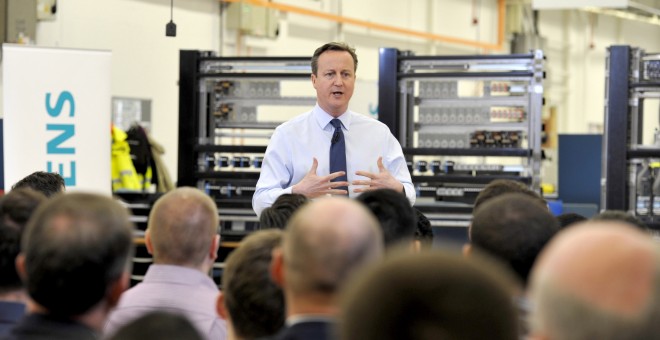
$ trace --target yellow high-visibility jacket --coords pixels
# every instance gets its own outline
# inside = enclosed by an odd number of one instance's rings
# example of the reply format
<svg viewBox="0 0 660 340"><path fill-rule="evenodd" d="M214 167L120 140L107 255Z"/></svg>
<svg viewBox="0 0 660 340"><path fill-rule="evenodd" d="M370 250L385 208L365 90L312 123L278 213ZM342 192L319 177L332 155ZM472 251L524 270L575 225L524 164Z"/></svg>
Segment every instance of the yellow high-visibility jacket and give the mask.
<svg viewBox="0 0 660 340"><path fill-rule="evenodd" d="M141 191L143 187L141 182L137 174L130 155L130 149L129 145L126 141L127 136L125 132L113 125L111 134L112 136L111 170L112 182L112 191Z"/></svg>

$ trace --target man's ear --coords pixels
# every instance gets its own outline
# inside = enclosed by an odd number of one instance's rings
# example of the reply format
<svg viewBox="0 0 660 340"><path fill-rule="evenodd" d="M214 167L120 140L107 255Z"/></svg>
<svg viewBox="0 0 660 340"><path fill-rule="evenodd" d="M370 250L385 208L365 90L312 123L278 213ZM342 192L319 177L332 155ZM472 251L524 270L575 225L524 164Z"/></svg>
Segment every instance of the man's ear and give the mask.
<svg viewBox="0 0 660 340"><path fill-rule="evenodd" d="M23 282L26 282L27 277L25 265L25 256L23 253L19 253L15 260L15 266L16 270L19 275L19 276Z"/></svg>
<svg viewBox="0 0 660 340"><path fill-rule="evenodd" d="M216 234L213 238L209 251L209 255L210 259L214 261L217 259L219 246L220 246L220 235Z"/></svg>
<svg viewBox="0 0 660 340"><path fill-rule="evenodd" d="M273 280L280 288L284 287L285 278L285 274L283 253L281 248L275 248L272 252L272 257L270 269L271 276Z"/></svg>
<svg viewBox="0 0 660 340"><path fill-rule="evenodd" d="M462 249L462 253L464 257L468 257L471 255L472 251L472 247L470 243L467 243L463 245Z"/></svg>
<svg viewBox="0 0 660 340"><path fill-rule="evenodd" d="M223 292L219 292L216 302L216 310L218 315L223 319L228 321L229 319L229 315L226 308L224 301L224 296Z"/></svg>
<svg viewBox="0 0 660 340"><path fill-rule="evenodd" d="M312 73L311 76L311 80L314 88L316 89L316 79L317 79L316 75Z"/></svg>
<svg viewBox="0 0 660 340"><path fill-rule="evenodd" d="M150 230L148 227L145 232L145 246L149 254L153 256L153 247L150 234Z"/></svg>
<svg viewBox="0 0 660 340"><path fill-rule="evenodd" d="M421 241L419 240L413 240L413 241L411 244L411 253L416 254L421 253Z"/></svg>
<svg viewBox="0 0 660 340"><path fill-rule="evenodd" d="M548 340L549 338L549 337L544 335L544 334L533 333L529 335L528 335L527 339L530 340Z"/></svg>
<svg viewBox="0 0 660 340"><path fill-rule="evenodd" d="M108 306L112 307L116 306L118 303L122 293L129 288L130 282L130 274L128 271L124 271L118 279L111 283L108 293Z"/></svg>

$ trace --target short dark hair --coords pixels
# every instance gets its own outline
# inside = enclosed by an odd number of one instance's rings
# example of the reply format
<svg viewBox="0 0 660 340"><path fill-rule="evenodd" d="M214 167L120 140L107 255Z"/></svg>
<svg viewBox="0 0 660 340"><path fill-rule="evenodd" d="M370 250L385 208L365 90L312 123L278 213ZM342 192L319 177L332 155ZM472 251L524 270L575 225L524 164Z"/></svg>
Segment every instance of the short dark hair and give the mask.
<svg viewBox="0 0 660 340"><path fill-rule="evenodd" d="M267 229L271 228L284 229L288 221L295 211L296 211L310 200L306 196L299 194L281 194L270 207L263 210L260 216L260 229Z"/></svg>
<svg viewBox="0 0 660 340"><path fill-rule="evenodd" d="M272 258L272 251L281 245L283 231L276 229L256 231L243 240L239 246L227 258L222 280L225 305L231 317L232 324L237 335L242 338L263 338L274 334L284 325L285 315L285 307L282 289L272 281L269 270Z"/></svg>
<svg viewBox="0 0 660 340"><path fill-rule="evenodd" d="M565 213L558 215L557 218L562 229L570 225L578 223L587 220L587 218L579 214L575 213Z"/></svg>
<svg viewBox="0 0 660 340"><path fill-rule="evenodd" d="M417 217L417 228L415 231L415 240L419 240L423 249L430 249L432 246L434 237L433 230L431 224L429 220L420 210L413 207Z"/></svg>
<svg viewBox="0 0 660 340"><path fill-rule="evenodd" d="M546 207L534 200L530 200L528 196L520 193L511 193L494 198L485 203L476 211L469 229L470 242L474 245L508 264L526 285L531 269L539 253L546 244L559 230L559 225L557 219L549 213Z"/></svg>
<svg viewBox="0 0 660 340"><path fill-rule="evenodd" d="M647 230L647 225L642 221L638 218L624 211L616 210L606 210L592 217L591 220L598 221L615 221L624 222L643 230Z"/></svg>
<svg viewBox="0 0 660 340"><path fill-rule="evenodd" d="M11 191L0 199L0 293L5 293L15 291L22 288L23 284L16 270L15 260L20 251L20 243L21 235L29 219L39 205L48 199L42 194L29 188L19 188Z"/></svg>
<svg viewBox="0 0 660 340"><path fill-rule="evenodd" d="M486 201L507 193L520 193L528 196L533 199L546 204L545 200L537 193L528 188L525 184L517 181L503 179L499 179L491 182L487 185L484 188L477 196L474 202L474 211Z"/></svg>
<svg viewBox="0 0 660 340"><path fill-rule="evenodd" d="M52 197L53 195L61 193L65 187L65 182L62 176L56 173L37 171L27 176L16 183L12 186L12 190L14 189L27 187L42 193L47 197Z"/></svg>
<svg viewBox="0 0 660 340"><path fill-rule="evenodd" d="M348 52L351 56L354 62L354 73L357 69L358 59L354 49L345 43L339 42L330 42L316 49L311 60L311 66L313 75L317 75L318 69L318 60L321 54L327 51L343 51Z"/></svg>
<svg viewBox="0 0 660 340"><path fill-rule="evenodd" d="M476 339L511 340L518 339L517 316L513 297L515 285L510 277L492 267L492 263L479 261L475 258L465 258L457 254L435 251L391 257L369 269L350 285L341 299L340 338L348 340L367 339L393 340L398 339L420 340L425 339Z"/></svg>
<svg viewBox="0 0 660 340"><path fill-rule="evenodd" d="M22 232L29 219L36 210L38 206L47 200L46 196L39 192L29 188L19 188L11 191L5 195L0 200L0 218L5 225L15 227L21 232Z"/></svg>
<svg viewBox="0 0 660 340"><path fill-rule="evenodd" d="M376 217L380 225L383 232L385 246L389 247L397 243L408 240L412 241L414 237L417 226L417 217L407 198L402 194L390 189L379 189L366 192L357 197L357 201L365 205Z"/></svg>
<svg viewBox="0 0 660 340"><path fill-rule="evenodd" d="M189 340L200 340L204 339L199 332L189 320L185 316L161 311L153 311L147 313L136 319L128 323L117 331L109 340L142 340L149 339L172 340L184 339Z"/></svg>
<svg viewBox="0 0 660 340"><path fill-rule="evenodd" d="M49 314L64 317L82 315L99 302L106 296L109 286L120 278L128 269L129 257L132 250L132 226L127 209L108 197L87 193L71 193L56 196L39 207L27 225L22 241L22 252L25 257L25 284L32 299L48 310Z"/></svg>

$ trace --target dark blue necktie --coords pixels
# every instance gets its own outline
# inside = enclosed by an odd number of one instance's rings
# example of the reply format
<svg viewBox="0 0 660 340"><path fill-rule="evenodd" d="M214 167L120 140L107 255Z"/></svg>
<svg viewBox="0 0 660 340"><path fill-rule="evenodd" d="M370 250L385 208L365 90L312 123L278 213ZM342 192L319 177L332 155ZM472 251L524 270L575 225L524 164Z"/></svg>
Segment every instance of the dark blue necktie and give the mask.
<svg viewBox="0 0 660 340"><path fill-rule="evenodd" d="M330 153L330 173L332 173L340 171L347 172L346 161L345 140L341 125L341 121L338 119L334 119L330 122L335 129L331 142ZM343 175L332 180L333 182L338 181L347 181L347 176ZM345 187L337 187L336 189L348 191L348 187L344 186Z"/></svg>

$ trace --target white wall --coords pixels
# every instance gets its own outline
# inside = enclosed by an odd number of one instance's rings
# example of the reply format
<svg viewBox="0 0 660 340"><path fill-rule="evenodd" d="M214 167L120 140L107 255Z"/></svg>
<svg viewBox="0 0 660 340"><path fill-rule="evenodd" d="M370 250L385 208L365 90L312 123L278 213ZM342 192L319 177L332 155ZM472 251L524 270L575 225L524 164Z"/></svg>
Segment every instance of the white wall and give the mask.
<svg viewBox="0 0 660 340"><path fill-rule="evenodd" d="M166 147L165 161L169 171L176 178L178 127L178 81L179 49L218 50L220 42L219 33L219 3L213 0L175 0L174 19L178 29L176 38L165 37L165 25L170 19L170 0L59 0L56 20L40 22L37 28L36 45L57 47L112 50L112 96L152 99L152 130L154 137Z"/></svg>
<svg viewBox="0 0 660 340"><path fill-rule="evenodd" d="M113 50L112 95L152 99L153 133L167 148L165 162L176 179L178 104L178 49L216 50L225 56L242 55L311 55L316 47L329 40L345 40L357 48L360 60L358 76L361 80L374 81L378 78L378 47L393 47L412 50L419 54L473 54L481 52L477 48L426 41L422 39L347 25L338 25L321 19L295 14L280 14L280 36L275 40L249 37L238 38L236 32L225 30L221 36L220 4L215 0L175 0L174 16L178 29L176 38L164 37L165 25L169 20L169 0L59 0L56 21L38 23L37 45ZM540 17L540 33L547 38L548 71L547 94L548 104L557 106L559 114L559 133L586 133L590 123L603 124L604 65L605 49L609 44L629 44L642 47L649 51L660 51L660 27L603 16L595 16L592 49L589 14L578 11L543 11ZM284 3L409 29L495 43L497 39L497 0L479 0L479 8L473 9L471 0L412 0L406 1L384 0L275 0ZM479 25L472 25L472 14L478 15Z"/></svg>
<svg viewBox="0 0 660 340"><path fill-rule="evenodd" d="M541 11L540 33L548 39L546 51L548 58L548 83L546 96L549 105L556 105L559 111L558 128L560 133L588 133L590 124L603 124L604 112L605 62L607 47L613 45L630 45L642 48L649 52L660 52L660 26L625 20L603 15L595 15L580 11ZM655 110L655 123L659 112Z"/></svg>

